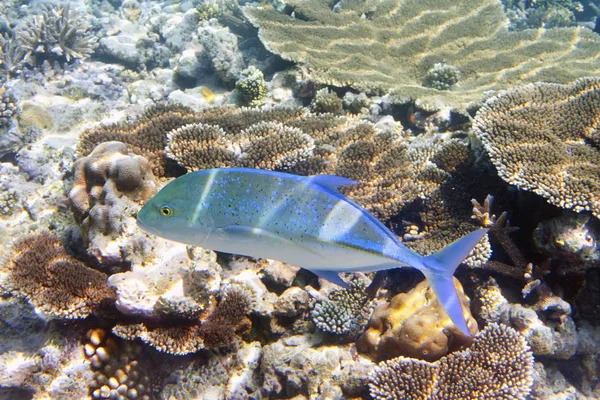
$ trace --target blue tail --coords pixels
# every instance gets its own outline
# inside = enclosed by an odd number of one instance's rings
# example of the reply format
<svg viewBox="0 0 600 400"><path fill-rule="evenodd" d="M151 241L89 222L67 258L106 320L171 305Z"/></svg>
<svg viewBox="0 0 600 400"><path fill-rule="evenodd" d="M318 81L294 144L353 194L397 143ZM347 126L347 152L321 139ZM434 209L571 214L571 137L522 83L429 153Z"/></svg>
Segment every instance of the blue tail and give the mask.
<svg viewBox="0 0 600 400"><path fill-rule="evenodd" d="M457 267L466 257L472 249L488 231L488 229L481 229L470 233L449 245L440 251L434 254L421 259L422 266L420 269L426 277L436 297L445 311L454 323L465 335L470 336L470 334L463 313L460 301L455 289L453 279L453 275Z"/></svg>

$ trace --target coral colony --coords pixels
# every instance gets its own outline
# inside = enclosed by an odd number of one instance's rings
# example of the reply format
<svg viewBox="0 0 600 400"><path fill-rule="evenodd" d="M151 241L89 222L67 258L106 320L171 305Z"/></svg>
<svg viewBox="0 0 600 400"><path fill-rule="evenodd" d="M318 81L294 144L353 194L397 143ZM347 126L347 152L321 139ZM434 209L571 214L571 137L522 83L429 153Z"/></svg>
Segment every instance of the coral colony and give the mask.
<svg viewBox="0 0 600 400"><path fill-rule="evenodd" d="M600 399L600 7L592 0L412 0L340 1L325 0L262 1L193 0L174 3L156 0L94 1L62 3L37 0L0 0L0 397L10 399ZM246 213L254 192L241 193L242 183L219 193L216 174L201 187L170 190L189 177L242 171L276 179L294 176L295 182L321 182L320 190L355 206L415 260L438 253L465 235L485 233L457 269L445 292L454 294L454 308L438 301L439 289L414 268L348 268L358 262L346 256L375 243L346 240L345 265L330 265L327 257L319 262L320 269L302 263L315 255L314 241L292 237L269 246L248 245L248 240L271 238L282 231L269 226L253 226L252 236L222 226L209 238L185 226L171 231L178 242L162 238L169 229L144 222L149 208L174 216L180 210L172 206L186 198L220 195L218 213ZM278 213L269 223L297 227L311 220L307 211L327 203L291 206L290 213L304 211L302 222ZM335 215L346 215L338 209L319 223L323 232L337 238L358 218L335 223ZM200 202L192 210L210 227L223 216L207 214ZM288 205L294 196L285 190L267 197ZM300 257L284 257L281 248Z"/></svg>

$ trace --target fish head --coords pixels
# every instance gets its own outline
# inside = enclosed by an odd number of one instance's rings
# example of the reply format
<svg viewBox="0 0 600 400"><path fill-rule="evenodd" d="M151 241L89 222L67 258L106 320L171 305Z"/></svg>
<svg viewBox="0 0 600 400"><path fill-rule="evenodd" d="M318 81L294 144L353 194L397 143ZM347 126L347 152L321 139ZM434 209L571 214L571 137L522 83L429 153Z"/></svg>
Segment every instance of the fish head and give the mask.
<svg viewBox="0 0 600 400"><path fill-rule="evenodd" d="M201 246L214 230L214 222L210 214L206 213L201 204L198 204L196 192L189 184L189 179L184 175L168 184L153 197L145 203L137 215L137 223L140 228L149 233L167 239L191 245Z"/></svg>

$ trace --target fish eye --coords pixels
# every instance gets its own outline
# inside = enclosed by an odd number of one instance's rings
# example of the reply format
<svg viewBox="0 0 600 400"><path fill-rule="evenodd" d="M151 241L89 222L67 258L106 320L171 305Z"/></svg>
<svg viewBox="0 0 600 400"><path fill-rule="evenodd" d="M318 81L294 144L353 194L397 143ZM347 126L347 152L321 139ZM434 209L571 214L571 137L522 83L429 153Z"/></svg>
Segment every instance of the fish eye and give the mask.
<svg viewBox="0 0 600 400"><path fill-rule="evenodd" d="M162 206L159 210L162 216L168 217L172 216L173 212L172 208L168 206Z"/></svg>

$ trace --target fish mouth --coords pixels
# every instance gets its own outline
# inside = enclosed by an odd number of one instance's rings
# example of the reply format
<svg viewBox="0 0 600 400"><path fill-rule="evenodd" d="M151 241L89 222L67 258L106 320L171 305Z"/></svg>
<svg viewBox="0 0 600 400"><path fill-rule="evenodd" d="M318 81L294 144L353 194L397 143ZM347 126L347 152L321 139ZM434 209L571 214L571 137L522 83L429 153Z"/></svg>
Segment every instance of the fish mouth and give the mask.
<svg viewBox="0 0 600 400"><path fill-rule="evenodd" d="M137 222L138 227L145 231L154 235L160 236L157 229L148 225L144 223L138 219L136 219L136 224Z"/></svg>

